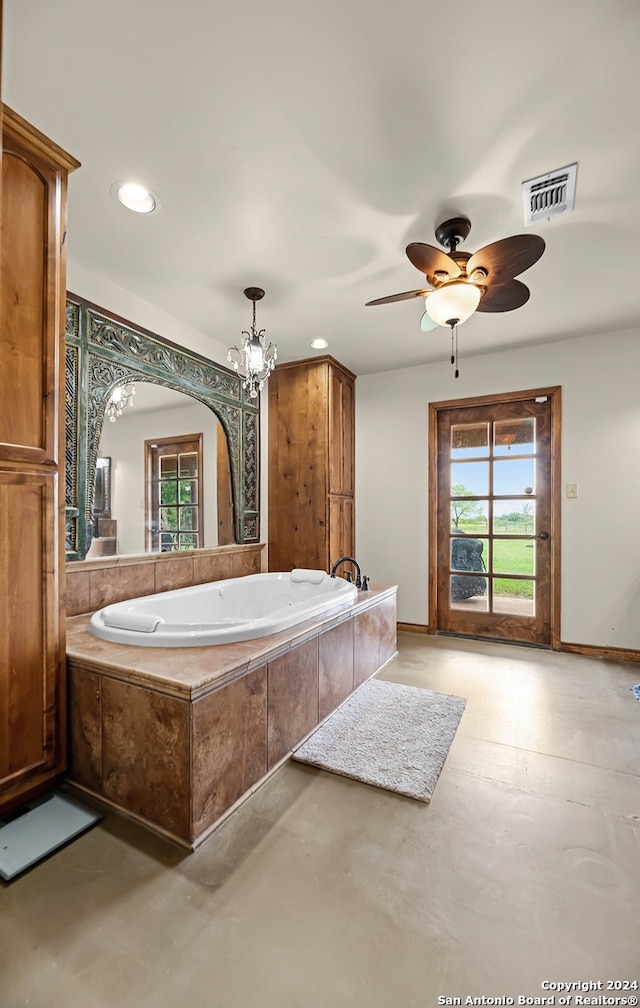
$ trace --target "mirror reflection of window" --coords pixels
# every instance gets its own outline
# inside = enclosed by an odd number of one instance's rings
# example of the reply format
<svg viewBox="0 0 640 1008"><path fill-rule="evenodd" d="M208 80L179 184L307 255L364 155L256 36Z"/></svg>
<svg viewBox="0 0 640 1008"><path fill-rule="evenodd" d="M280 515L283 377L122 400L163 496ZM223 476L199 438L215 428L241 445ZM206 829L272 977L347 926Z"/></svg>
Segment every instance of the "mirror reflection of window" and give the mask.
<svg viewBox="0 0 640 1008"><path fill-rule="evenodd" d="M145 502L145 524L148 550L154 552L172 552L199 548L202 542L203 530L201 501L202 497L201 479L202 465L202 434L145 441L145 452L147 479Z"/></svg>
<svg viewBox="0 0 640 1008"><path fill-rule="evenodd" d="M117 554L122 555L139 554L153 549L160 550L160 543L151 547L147 541L145 505L146 493L145 442L202 432L202 457L200 465L200 488L198 525L199 547L208 547L234 541L232 512L228 528L221 526L220 486L229 487L229 465L226 435L214 412L202 403L187 394L152 383L136 382L134 406L125 410L115 423L103 423L98 455L111 457L111 514L117 523ZM182 548L187 549L185 536Z"/></svg>

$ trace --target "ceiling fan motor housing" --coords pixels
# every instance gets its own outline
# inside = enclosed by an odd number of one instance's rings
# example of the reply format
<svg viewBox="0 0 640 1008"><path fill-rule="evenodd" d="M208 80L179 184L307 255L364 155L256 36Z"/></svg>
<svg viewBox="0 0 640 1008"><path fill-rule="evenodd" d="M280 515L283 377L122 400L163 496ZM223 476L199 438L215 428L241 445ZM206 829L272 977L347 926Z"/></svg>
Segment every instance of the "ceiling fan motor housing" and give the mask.
<svg viewBox="0 0 640 1008"><path fill-rule="evenodd" d="M465 241L471 230L471 223L467 217L457 217L448 220L442 223L436 228L435 233L436 240L444 247L448 249L454 249Z"/></svg>

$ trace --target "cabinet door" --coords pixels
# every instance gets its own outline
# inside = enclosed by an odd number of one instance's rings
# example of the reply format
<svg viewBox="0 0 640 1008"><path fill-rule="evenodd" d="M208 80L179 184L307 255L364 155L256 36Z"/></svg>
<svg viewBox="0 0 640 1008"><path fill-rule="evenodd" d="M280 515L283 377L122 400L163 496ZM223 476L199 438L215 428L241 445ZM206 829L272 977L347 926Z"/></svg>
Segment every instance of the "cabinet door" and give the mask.
<svg viewBox="0 0 640 1008"><path fill-rule="evenodd" d="M327 559L329 565L333 564L336 560L343 556L354 556L354 498L332 496L329 502L329 555Z"/></svg>
<svg viewBox="0 0 640 1008"><path fill-rule="evenodd" d="M329 367L329 405L330 415L329 438L329 494L354 495L354 382L335 367Z"/></svg>
<svg viewBox="0 0 640 1008"><path fill-rule="evenodd" d="M5 136L2 157L2 210L0 328L0 457L7 460L56 463L58 458L58 391L60 311L58 259L61 240L59 214L59 172L10 136Z"/></svg>
<svg viewBox="0 0 640 1008"><path fill-rule="evenodd" d="M38 776L61 767L64 755L63 720L58 721L57 710L64 710L61 661L58 651L58 585L52 557L56 554L56 474L0 469L0 667L0 786L0 792L7 801Z"/></svg>
<svg viewBox="0 0 640 1008"><path fill-rule="evenodd" d="M63 370L61 352L64 327L65 259L63 247L66 216L67 174L79 163L5 105L2 109L2 170L0 300L0 627L0 808L11 808L50 785L66 763L65 647L63 617L64 541L59 484L63 446L60 408Z"/></svg>

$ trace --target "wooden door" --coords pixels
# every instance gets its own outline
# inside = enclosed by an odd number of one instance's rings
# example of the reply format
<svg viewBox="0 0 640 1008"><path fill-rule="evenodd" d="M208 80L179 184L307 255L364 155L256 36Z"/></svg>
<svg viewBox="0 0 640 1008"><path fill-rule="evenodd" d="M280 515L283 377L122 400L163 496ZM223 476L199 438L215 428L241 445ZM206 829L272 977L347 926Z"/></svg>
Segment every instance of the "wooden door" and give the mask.
<svg viewBox="0 0 640 1008"><path fill-rule="evenodd" d="M511 394L507 396L432 405L431 512L431 556L436 559L430 570L430 623L437 631L549 647L558 645L559 527L559 389L547 389Z"/></svg>

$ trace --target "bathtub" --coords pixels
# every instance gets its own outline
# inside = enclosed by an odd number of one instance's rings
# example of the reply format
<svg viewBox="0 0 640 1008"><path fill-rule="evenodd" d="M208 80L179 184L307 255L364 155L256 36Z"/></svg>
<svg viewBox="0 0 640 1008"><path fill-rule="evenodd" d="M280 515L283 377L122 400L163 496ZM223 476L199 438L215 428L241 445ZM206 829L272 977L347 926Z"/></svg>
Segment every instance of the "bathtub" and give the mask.
<svg viewBox="0 0 640 1008"><path fill-rule="evenodd" d="M205 646L243 641L270 635L352 603L359 593L355 585L339 577L332 577L322 570L296 569L286 573L264 573L189 587L128 600L107 606L91 615L89 631L99 638L118 643L150 647L184 647Z"/></svg>

